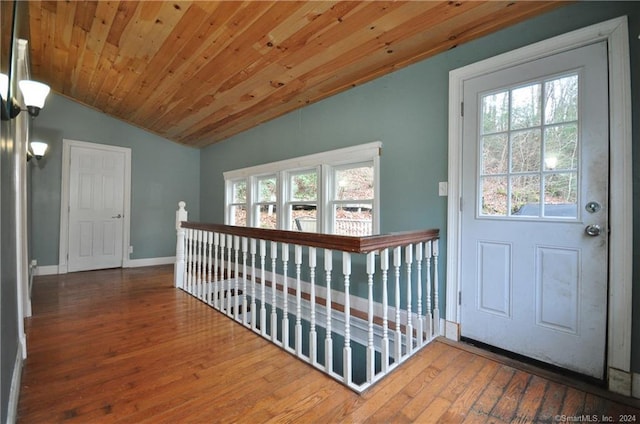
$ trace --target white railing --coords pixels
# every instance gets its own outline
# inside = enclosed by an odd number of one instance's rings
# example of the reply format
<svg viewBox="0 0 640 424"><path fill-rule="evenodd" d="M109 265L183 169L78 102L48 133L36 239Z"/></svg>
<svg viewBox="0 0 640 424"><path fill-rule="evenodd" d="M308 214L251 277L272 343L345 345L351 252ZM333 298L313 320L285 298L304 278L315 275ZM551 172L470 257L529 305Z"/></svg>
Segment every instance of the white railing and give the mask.
<svg viewBox="0 0 640 424"><path fill-rule="evenodd" d="M338 236L188 222L184 203L180 202L177 218L177 246L175 272L175 285L300 359L323 371L357 392L362 392L397 367L440 333L440 322L438 284L438 230L429 230L363 237Z"/></svg>

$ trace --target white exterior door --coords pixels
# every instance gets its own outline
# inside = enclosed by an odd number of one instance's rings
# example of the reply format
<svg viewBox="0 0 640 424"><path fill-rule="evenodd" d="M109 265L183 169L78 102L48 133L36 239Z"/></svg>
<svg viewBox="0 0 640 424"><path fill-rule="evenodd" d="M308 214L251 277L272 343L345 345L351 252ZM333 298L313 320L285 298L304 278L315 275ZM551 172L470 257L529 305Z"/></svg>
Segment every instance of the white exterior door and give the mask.
<svg viewBox="0 0 640 424"><path fill-rule="evenodd" d="M124 212L125 152L73 145L70 152L69 190L68 265L68 272L77 271L121 267L123 263L123 232Z"/></svg>
<svg viewBox="0 0 640 424"><path fill-rule="evenodd" d="M598 378L604 378L607 316L608 203L609 171L607 45L602 42L467 80L464 84L464 115L462 157L461 268L461 336Z"/></svg>

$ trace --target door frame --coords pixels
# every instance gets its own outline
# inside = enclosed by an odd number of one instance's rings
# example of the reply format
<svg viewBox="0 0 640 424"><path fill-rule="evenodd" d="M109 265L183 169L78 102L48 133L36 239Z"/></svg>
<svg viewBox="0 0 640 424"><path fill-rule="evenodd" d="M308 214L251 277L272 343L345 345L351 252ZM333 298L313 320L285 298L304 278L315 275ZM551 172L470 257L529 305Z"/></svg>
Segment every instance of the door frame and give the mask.
<svg viewBox="0 0 640 424"><path fill-rule="evenodd" d="M122 254L122 267L129 267L130 223L131 164L131 149L129 148L101 144L75 140L63 139L62 170L60 213L60 231L59 254L58 274L64 274L68 272L69 228L70 188L70 165L71 151L72 147L79 147L89 149L102 150L123 153L125 157L124 172L124 200Z"/></svg>
<svg viewBox="0 0 640 424"><path fill-rule="evenodd" d="M609 98L609 133L610 165L609 186L617 189L610 191L609 229L609 247L607 355L606 372L609 390L631 396L631 383L632 263L632 202L632 150L630 65L627 16L623 16L561 35L453 70L449 73L449 118L448 185L446 311L445 336L458 341L460 332L460 316L459 299L461 287L460 275L461 241L462 147L462 113L463 85L466 80L482 75L604 40L608 42Z"/></svg>

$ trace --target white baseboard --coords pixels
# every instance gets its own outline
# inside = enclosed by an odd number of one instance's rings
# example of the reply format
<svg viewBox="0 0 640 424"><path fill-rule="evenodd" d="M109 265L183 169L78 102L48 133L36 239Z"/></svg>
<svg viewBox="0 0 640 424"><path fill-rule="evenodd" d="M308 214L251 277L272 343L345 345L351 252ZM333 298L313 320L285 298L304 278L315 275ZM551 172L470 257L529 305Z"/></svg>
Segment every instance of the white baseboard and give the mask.
<svg viewBox="0 0 640 424"><path fill-rule="evenodd" d="M36 276L49 275L54 275L59 273L59 269L58 265L52 265L48 266L37 266L35 269L35 274Z"/></svg>
<svg viewBox="0 0 640 424"><path fill-rule="evenodd" d="M151 266L171 264L175 263L175 255L170 257L145 258L141 259L134 259L126 261L127 262L123 264L123 268L130 268ZM37 266L35 269L35 276L52 275L61 274L67 272L62 272L60 267L57 265L51 265L47 266Z"/></svg>
<svg viewBox="0 0 640 424"><path fill-rule="evenodd" d="M175 263L175 255L170 257L145 258L141 259L132 259L128 260L126 264L123 265L124 268L145 267L148 266L162 265L171 264Z"/></svg>
<svg viewBox="0 0 640 424"><path fill-rule="evenodd" d="M19 395L20 394L21 378L23 363L23 353L21 344L19 343L12 376L7 415L7 423L15 423L17 418Z"/></svg>
<svg viewBox="0 0 640 424"><path fill-rule="evenodd" d="M636 373L632 373L632 397L640 399L640 374Z"/></svg>
<svg viewBox="0 0 640 424"><path fill-rule="evenodd" d="M632 396L632 374L628 372L620 370L615 368L609 367L608 372L608 389L613 392L626 396Z"/></svg>
<svg viewBox="0 0 640 424"><path fill-rule="evenodd" d="M458 323L453 322L444 320L444 335L447 339L455 341L460 341L460 328Z"/></svg>

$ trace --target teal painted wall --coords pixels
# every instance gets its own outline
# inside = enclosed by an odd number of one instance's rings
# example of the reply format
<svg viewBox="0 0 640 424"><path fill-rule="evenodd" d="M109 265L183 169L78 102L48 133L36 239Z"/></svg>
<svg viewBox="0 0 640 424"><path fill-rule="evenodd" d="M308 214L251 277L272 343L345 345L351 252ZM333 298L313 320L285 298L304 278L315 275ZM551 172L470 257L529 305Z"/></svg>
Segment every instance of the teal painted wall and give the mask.
<svg viewBox="0 0 640 424"><path fill-rule="evenodd" d="M622 15L629 15L633 94L634 198L634 310L640 312L640 148L638 138L640 106L640 2L579 2L451 50L391 74L286 115L202 150L201 155L201 216L203 221L224 222L224 189L223 172L230 170L377 140L384 142L381 163L381 232L432 227L441 228L442 250L446 249L446 199L437 195L438 181L447 181L448 142L447 138L448 112L448 74L450 70L563 33ZM633 370L640 370L640 313L636 312L633 321Z"/></svg>
<svg viewBox="0 0 640 424"><path fill-rule="evenodd" d="M58 264L60 210L63 138L131 148L131 181L131 217L130 238L133 249L130 259L166 257L175 255L175 213L179 200L187 201L191 219L199 220L199 150L180 145L110 117L58 95L50 95L44 108L33 124L33 139L40 139L49 143L49 150L43 160L38 163L31 161L30 166L32 181L31 199L32 209L32 258L37 259L40 266Z"/></svg>

